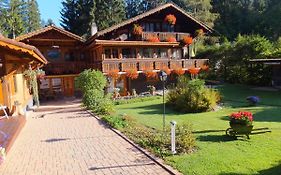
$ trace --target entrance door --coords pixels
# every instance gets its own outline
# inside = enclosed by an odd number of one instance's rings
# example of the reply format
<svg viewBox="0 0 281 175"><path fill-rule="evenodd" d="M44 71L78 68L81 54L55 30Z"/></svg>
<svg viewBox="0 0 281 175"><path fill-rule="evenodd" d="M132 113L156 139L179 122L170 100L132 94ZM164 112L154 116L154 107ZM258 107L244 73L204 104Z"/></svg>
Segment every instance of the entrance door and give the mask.
<svg viewBox="0 0 281 175"><path fill-rule="evenodd" d="M64 77L63 80L63 85L64 95L70 97L70 96L74 96L74 77Z"/></svg>

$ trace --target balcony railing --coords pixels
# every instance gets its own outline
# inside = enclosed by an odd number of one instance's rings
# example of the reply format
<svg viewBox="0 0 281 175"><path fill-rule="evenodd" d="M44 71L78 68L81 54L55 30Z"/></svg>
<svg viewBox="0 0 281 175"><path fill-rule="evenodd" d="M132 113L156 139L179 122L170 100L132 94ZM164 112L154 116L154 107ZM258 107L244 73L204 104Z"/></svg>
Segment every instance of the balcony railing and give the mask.
<svg viewBox="0 0 281 175"><path fill-rule="evenodd" d="M77 74L81 72L85 69L90 67L90 66L83 62L65 62L63 63L50 63L44 67L44 69L47 75L54 75L71 74Z"/></svg>
<svg viewBox="0 0 281 175"><path fill-rule="evenodd" d="M139 71L152 70L160 70L165 68L172 69L187 69L196 67L200 67L206 64L207 64L208 59L183 59L179 60L167 59L138 59L127 59L111 60L110 59L102 61L102 70L105 74L113 70L116 70L120 72L125 72L132 69Z"/></svg>
<svg viewBox="0 0 281 175"><path fill-rule="evenodd" d="M176 38L177 41L181 41L185 36L190 36L190 34L188 33L184 33L168 32L143 32L142 35L142 40L147 40L151 37L157 37L161 40L159 41L166 41L167 39L167 38L171 37Z"/></svg>

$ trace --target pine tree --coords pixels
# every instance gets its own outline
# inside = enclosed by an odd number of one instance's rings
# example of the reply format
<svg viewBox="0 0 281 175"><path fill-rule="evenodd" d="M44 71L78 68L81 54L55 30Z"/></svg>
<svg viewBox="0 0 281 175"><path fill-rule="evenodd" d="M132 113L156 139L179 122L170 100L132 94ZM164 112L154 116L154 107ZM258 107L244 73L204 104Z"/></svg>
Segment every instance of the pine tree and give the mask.
<svg viewBox="0 0 281 175"><path fill-rule="evenodd" d="M95 21L97 25L99 30L102 30L115 24L119 23L123 20L125 19L125 4L123 0L96 0L95 17Z"/></svg>
<svg viewBox="0 0 281 175"><path fill-rule="evenodd" d="M14 38L19 35L24 33L25 29L24 21L23 21L25 13L25 11L24 7L25 3L24 1L16 0L2 0L1 3L1 17L2 15L1 22L1 30L2 34L11 38Z"/></svg>
<svg viewBox="0 0 281 175"><path fill-rule="evenodd" d="M170 0L173 2L184 9L188 12L194 17L199 20L212 27L214 26L214 22L217 17L217 14L213 13L212 12L212 7L211 0Z"/></svg>
<svg viewBox="0 0 281 175"><path fill-rule="evenodd" d="M138 15L139 13L140 15L140 8L142 1L140 0L125 0L126 10L126 16L127 18L131 18Z"/></svg>
<svg viewBox="0 0 281 175"><path fill-rule="evenodd" d="M36 0L28 0L26 4L27 8L25 9L27 10L26 14L26 18L25 23L27 31L25 32L31 32L40 28L40 13L38 8L38 4Z"/></svg>
<svg viewBox="0 0 281 175"><path fill-rule="evenodd" d="M94 18L93 11L95 7L94 0L64 0L66 1L62 2L63 7L61 13L60 11L61 17L61 26L65 29L80 36L86 37L90 35L90 30L92 22Z"/></svg>

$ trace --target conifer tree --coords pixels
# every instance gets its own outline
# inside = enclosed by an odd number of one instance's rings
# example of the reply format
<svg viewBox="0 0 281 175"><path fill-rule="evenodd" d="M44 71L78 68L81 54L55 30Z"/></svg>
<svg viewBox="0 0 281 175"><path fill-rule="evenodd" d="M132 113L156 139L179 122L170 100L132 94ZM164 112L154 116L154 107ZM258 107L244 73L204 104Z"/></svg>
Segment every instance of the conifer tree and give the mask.
<svg viewBox="0 0 281 175"><path fill-rule="evenodd" d="M25 3L24 1L18 0L2 0L1 3L1 23L1 30L2 34L11 38L14 38L19 35L24 33L25 29L24 21L23 21L25 13L24 7Z"/></svg>
<svg viewBox="0 0 281 175"><path fill-rule="evenodd" d="M80 36L86 37L90 35L90 30L92 22L94 18L93 13L93 11L95 7L95 1L93 0L66 0L62 2L63 7L61 13L60 11L61 17L61 26L65 29Z"/></svg>
<svg viewBox="0 0 281 175"><path fill-rule="evenodd" d="M26 3L26 18L25 23L27 32L31 32L40 28L40 13L38 8L38 4L36 0L28 0Z"/></svg>
<svg viewBox="0 0 281 175"><path fill-rule="evenodd" d="M102 30L115 24L119 23L125 19L125 2L122 0L96 0L95 17L95 21L97 25L99 30Z"/></svg>

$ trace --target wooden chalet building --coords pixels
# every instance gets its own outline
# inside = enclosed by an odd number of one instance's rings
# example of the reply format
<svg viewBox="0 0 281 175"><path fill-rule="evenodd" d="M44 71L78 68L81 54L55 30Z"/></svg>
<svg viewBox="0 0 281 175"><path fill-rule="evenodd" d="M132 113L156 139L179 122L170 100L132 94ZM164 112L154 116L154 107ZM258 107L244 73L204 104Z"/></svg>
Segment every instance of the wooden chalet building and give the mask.
<svg viewBox="0 0 281 175"><path fill-rule="evenodd" d="M199 68L206 64L207 59L192 59L192 49L186 45L196 42L197 38L197 32L208 34L212 33L212 29L194 18L188 14L182 9L172 3L168 3L108 28L93 34L86 42L80 37L55 26L49 26L40 30L18 37L17 40L33 45L39 49L50 62L44 69L47 75L47 79L41 87L71 97L74 93L74 79L77 74L87 68L91 68L100 70L111 78L108 79L110 83L109 91L112 91L114 87L120 88L122 93L125 95L133 89L136 89L138 93L147 89L146 85L153 85L158 86L159 82L156 78L147 78L145 74L152 74L161 70L167 70L171 71L176 70L181 71L185 71L191 68ZM138 73L137 78L134 74L134 79L128 75Z"/></svg>

